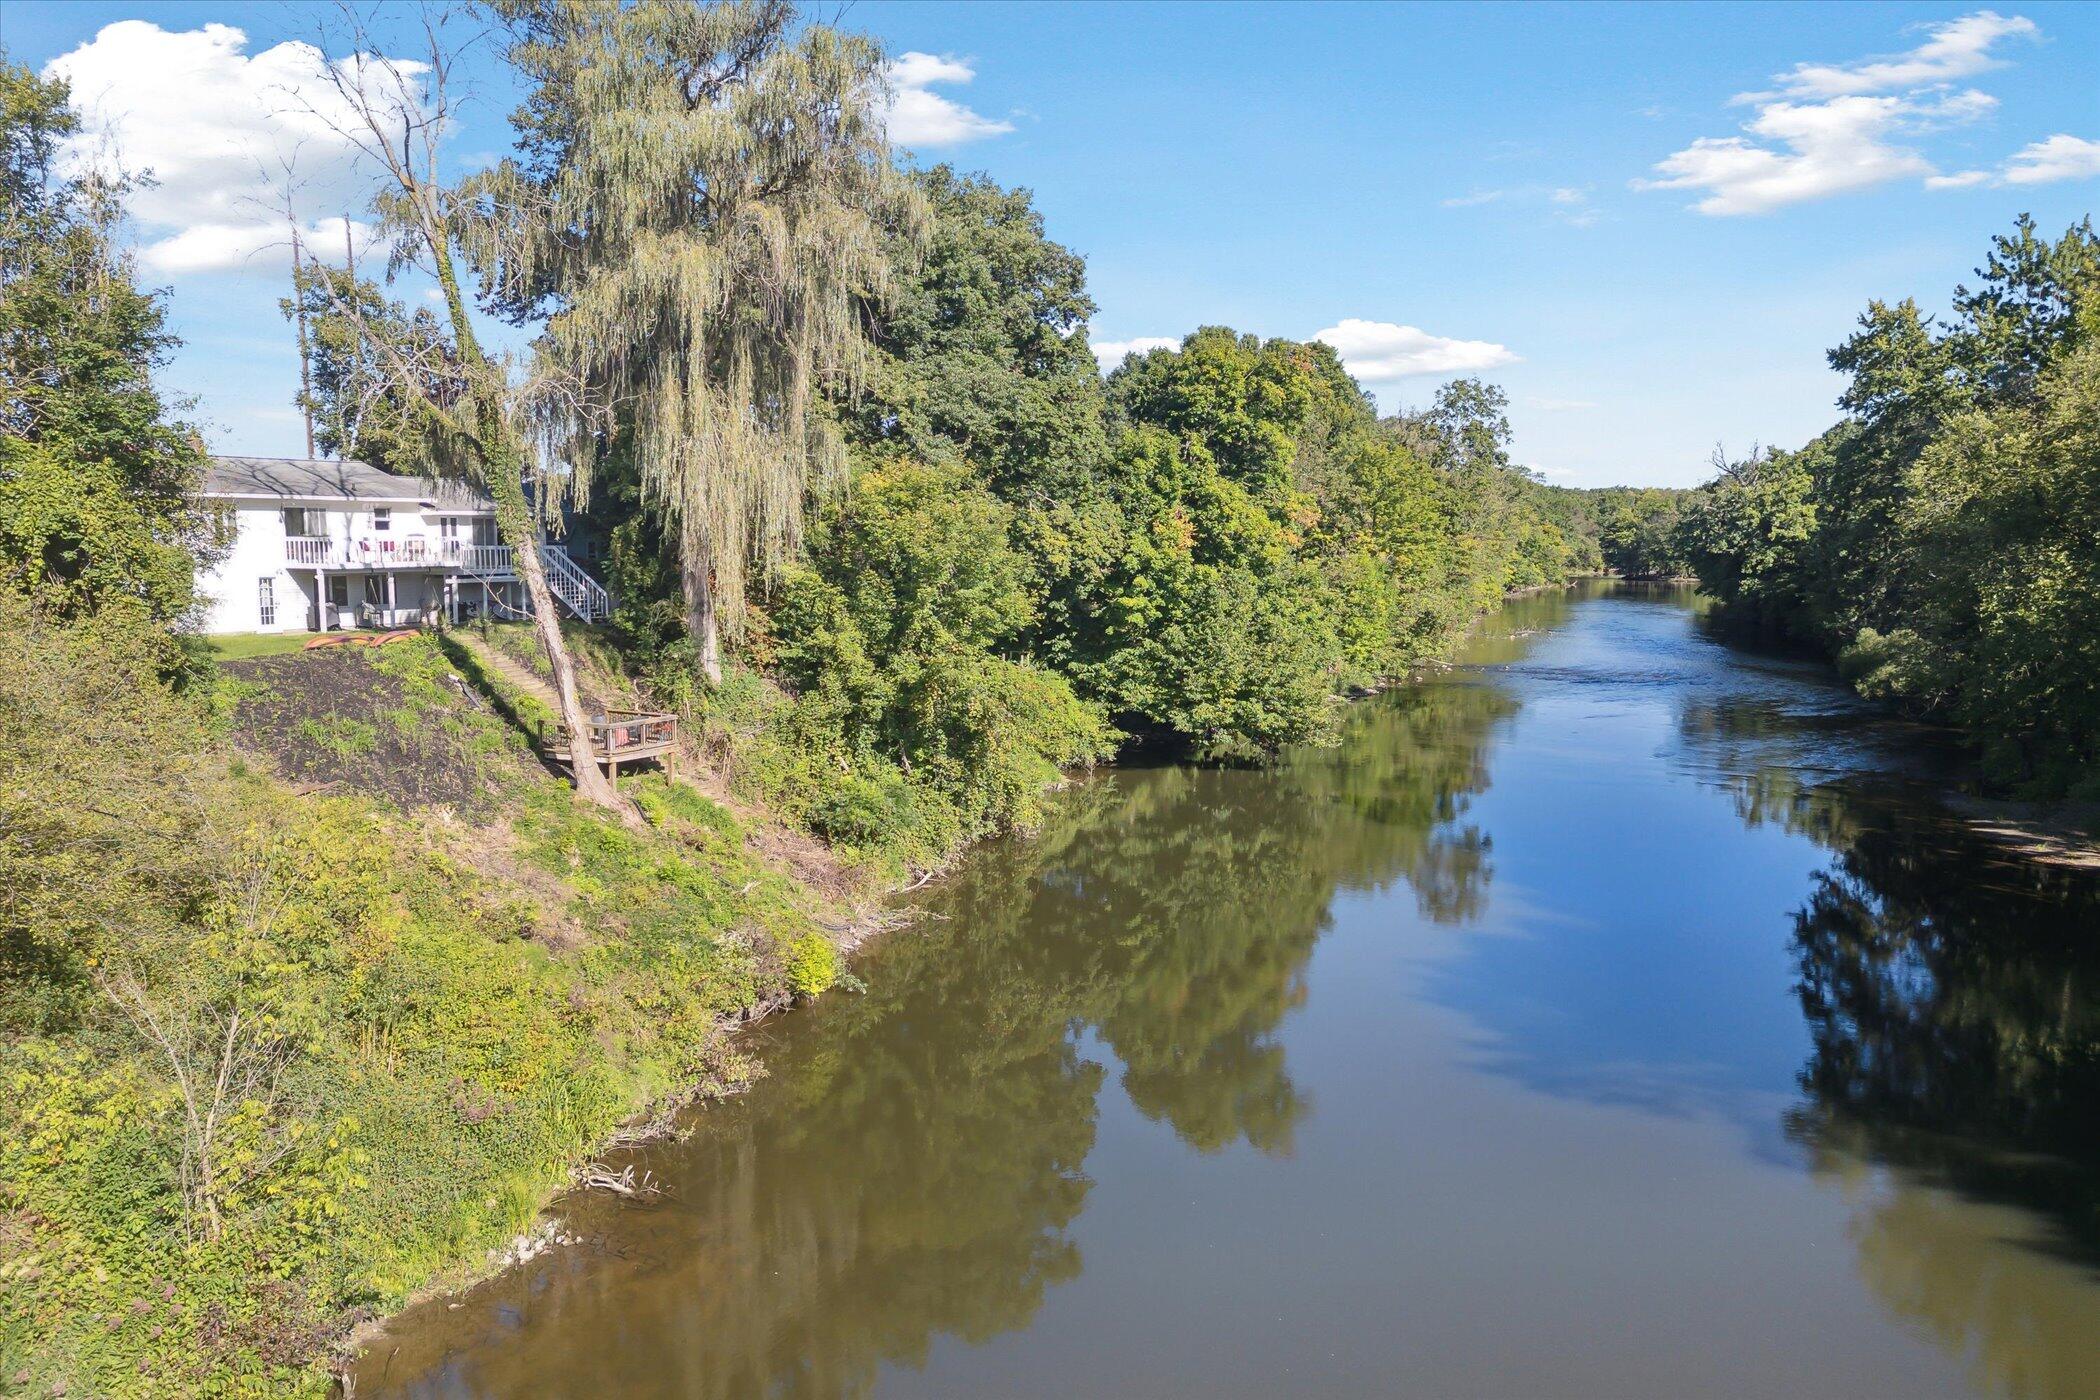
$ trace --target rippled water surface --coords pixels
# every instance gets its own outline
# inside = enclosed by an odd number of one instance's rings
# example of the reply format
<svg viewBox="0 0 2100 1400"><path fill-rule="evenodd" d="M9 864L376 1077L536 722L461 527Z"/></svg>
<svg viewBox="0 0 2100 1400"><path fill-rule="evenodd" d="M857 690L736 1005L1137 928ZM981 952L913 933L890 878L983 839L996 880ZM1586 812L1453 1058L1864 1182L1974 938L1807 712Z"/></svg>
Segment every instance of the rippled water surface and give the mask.
<svg viewBox="0 0 2100 1400"><path fill-rule="evenodd" d="M932 917L875 945L856 966L871 988L777 1021L756 1039L773 1073L746 1097L698 1113L692 1138L641 1155L673 1191L659 1202L567 1201L562 1213L585 1238L459 1299L410 1312L365 1356L358 1396L1958 1395L2094 1395L2100 1369L2100 889L1981 846L1937 802L1951 760L1931 734L1876 717L1810 666L1733 652L1707 637L1686 591L1600 584L1516 603L1492 620L1461 668L1357 707L1343 743L1265 771L1127 770L1079 786L1036 838L991 844L922 898Z"/></svg>

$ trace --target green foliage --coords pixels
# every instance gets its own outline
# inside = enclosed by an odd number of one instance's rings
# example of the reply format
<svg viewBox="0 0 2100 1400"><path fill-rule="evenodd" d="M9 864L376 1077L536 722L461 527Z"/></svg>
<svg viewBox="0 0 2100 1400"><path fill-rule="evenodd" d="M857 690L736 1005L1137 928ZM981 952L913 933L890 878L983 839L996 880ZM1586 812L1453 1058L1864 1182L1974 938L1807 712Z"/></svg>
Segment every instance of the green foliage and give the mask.
<svg viewBox="0 0 2100 1400"><path fill-rule="evenodd" d="M287 1394L323 1390L321 1364L351 1309L389 1306L521 1230L579 1157L645 1105L742 1073L719 1028L742 1008L791 992L813 996L839 977L836 955L795 884L748 856L737 821L701 795L657 776L627 785L649 822L637 832L539 777L514 792L506 827L465 832L386 813L362 797L313 799L230 773L211 754L209 710L156 681L150 644L127 643L108 610L87 621L58 621L0 593L0 716L11 726L0 759L7 828L25 839L0 845L0 1023L0 1228L9 1246L0 1304L0 1363L42 1391L61 1383L73 1393ZM388 668L412 707L435 705L436 651L391 647L354 663ZM340 736L387 731L349 716L319 727ZM110 665L135 667L138 686L107 686ZM41 725L58 705L75 723Z"/></svg>
<svg viewBox="0 0 2100 1400"><path fill-rule="evenodd" d="M210 717L194 697L172 695L159 679L166 637L138 608L104 608L78 621L62 619L35 603L0 587L0 829L8 833L0 845L0 1033L70 1026L80 1017L84 970L94 958L191 908L200 896L204 812L190 798Z"/></svg>
<svg viewBox="0 0 2100 1400"><path fill-rule="evenodd" d="M1814 445L1798 453L1768 453L1727 467L1720 478L1701 491L1680 517L1678 546L1699 577L1704 588L1766 633L1782 632L1804 608L1810 583L1805 571L1804 550L1816 532L1817 516L1812 465L1820 451Z"/></svg>
<svg viewBox="0 0 2100 1400"><path fill-rule="evenodd" d="M204 456L189 429L169 422L151 376L172 347L159 298L137 287L130 257L117 237L123 189L58 174L53 163L58 142L76 129L63 82L45 82L0 55L0 117L5 124L0 181L9 193L0 210L0 538L0 586L35 591L46 605L76 616L119 600L168 625L192 607L194 559L216 540L215 522L194 496ZM163 665L173 670L182 659L171 637L163 643Z"/></svg>
<svg viewBox="0 0 2100 1400"><path fill-rule="evenodd" d="M1690 492L1665 488L1608 488L1592 493L1591 509L1597 522L1600 559L1604 566L1624 576L1638 578L1671 578L1690 573L1690 563L1682 554L1681 520Z"/></svg>
<svg viewBox="0 0 2100 1400"><path fill-rule="evenodd" d="M1004 190L983 175L962 175L944 164L914 177L933 217L916 273L902 279L885 310L877 343L882 356L865 394L846 407L856 440L874 453L942 465L968 461L1000 495L1014 501L1048 501L1090 478L1106 450L1101 380L1082 331L1094 305L1086 292L1083 260L1049 238L1027 190ZM898 234L891 259L900 268L913 266L911 239Z"/></svg>
<svg viewBox="0 0 2100 1400"><path fill-rule="evenodd" d="M856 847L883 844L885 833L913 829L961 840L1037 819L1039 794L1066 766L1106 756L1113 746L1110 731L1059 676L1005 654L1034 620L1027 563L1009 542L1013 512L958 469L901 465L865 472L850 497L824 516L811 538L808 567L788 579L772 616L781 673L797 693L792 731L798 743L822 753L850 781L811 810L815 827Z"/></svg>
<svg viewBox="0 0 2100 1400"><path fill-rule="evenodd" d="M288 321L303 317L309 348L309 386L301 391L298 404L313 420L316 448L325 455L355 458L389 471L414 475L432 467L428 433L419 405L426 401L451 402L463 396L466 386L443 328L431 308L421 306L412 313L370 281L319 263L302 263L295 272L295 296L279 303Z"/></svg>
<svg viewBox="0 0 2100 1400"><path fill-rule="evenodd" d="M815 997L838 983L841 967L836 947L820 933L812 932L795 940L787 947L785 973L788 986L799 996Z"/></svg>
<svg viewBox="0 0 2100 1400"><path fill-rule="evenodd" d="M1995 239L1975 290L1957 289L1952 323L1938 326L1910 302L1870 305L1856 332L1829 357L1851 380L1840 402L1850 417L1798 453L1777 454L1727 469L1685 513L1680 538L1702 581L1741 620L1821 646L1863 692L1959 723L1977 743L1988 778L2044 796L2100 793L2100 653L2094 652L2100 579L2093 542L2100 533L2100 239L2085 222L2050 242L2023 216L2011 234Z"/></svg>

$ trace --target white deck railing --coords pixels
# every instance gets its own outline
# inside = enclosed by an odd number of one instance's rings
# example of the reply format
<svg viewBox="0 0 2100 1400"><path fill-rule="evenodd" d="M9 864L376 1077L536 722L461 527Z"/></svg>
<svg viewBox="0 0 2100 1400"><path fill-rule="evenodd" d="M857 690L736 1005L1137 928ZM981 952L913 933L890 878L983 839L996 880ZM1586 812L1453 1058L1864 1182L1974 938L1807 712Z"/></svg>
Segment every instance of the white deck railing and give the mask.
<svg viewBox="0 0 2100 1400"><path fill-rule="evenodd" d="M356 569L441 568L485 575L507 575L513 571L513 554L508 546L471 544L455 539L365 537L349 541L312 537L286 537L285 563L297 567Z"/></svg>

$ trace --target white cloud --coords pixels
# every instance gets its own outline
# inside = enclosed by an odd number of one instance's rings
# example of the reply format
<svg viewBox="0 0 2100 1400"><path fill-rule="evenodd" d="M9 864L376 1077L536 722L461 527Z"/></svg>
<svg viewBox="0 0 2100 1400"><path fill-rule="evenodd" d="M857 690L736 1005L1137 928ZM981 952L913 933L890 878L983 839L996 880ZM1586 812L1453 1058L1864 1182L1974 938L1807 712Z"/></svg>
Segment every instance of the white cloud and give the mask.
<svg viewBox="0 0 2100 1400"><path fill-rule="evenodd" d="M1443 207L1451 208L1472 207L1488 204L1504 199L1509 192L1496 189L1478 192L1462 196L1449 197L1441 201Z"/></svg>
<svg viewBox="0 0 2100 1400"><path fill-rule="evenodd" d="M1093 341L1091 348L1103 372L1107 373L1119 367L1129 354L1143 354L1156 349L1176 349L1182 341L1175 337L1138 337L1122 341Z"/></svg>
<svg viewBox="0 0 2100 1400"><path fill-rule="evenodd" d="M1526 400L1527 406L1538 411L1549 412L1569 412L1596 410L1600 405L1596 401L1562 398L1541 397Z"/></svg>
<svg viewBox="0 0 2100 1400"><path fill-rule="evenodd" d="M1410 376L1469 373L1512 363L1519 358L1505 346L1492 342L1439 337L1411 326L1349 318L1316 333L1313 338L1334 348L1351 374L1368 382L1386 382Z"/></svg>
<svg viewBox="0 0 2100 1400"><path fill-rule="evenodd" d="M2029 145L2010 158L2001 176L2005 183L2021 185L2100 177L2100 142L2060 133Z"/></svg>
<svg viewBox="0 0 2100 1400"><path fill-rule="evenodd" d="M1842 64L1802 63L1776 77L1778 91L1739 94L1733 101L1758 109L1739 136L1702 138L1655 164L1656 178L1633 181L1635 189L1686 189L1704 192L1692 207L1705 215L1759 215L1791 204L1831 197L1902 180L1918 180L1929 190L1958 189L1994 180L1988 172L1971 170L1942 174L1913 143L1914 138L1990 115L1999 106L1997 98L1975 88L1951 89L1952 81L2007 65L1993 50L2003 39L2039 37L2038 27L2025 18L1983 10L1930 27L1926 41L1908 52ZM2016 156L1997 182L2023 182L2014 170L2039 144ZM2041 168L2058 168L2046 155L2036 162ZM2077 166L2076 152L2065 150L2071 169ZM2073 178L2068 174L2025 178Z"/></svg>
<svg viewBox="0 0 2100 1400"><path fill-rule="evenodd" d="M146 237L142 260L155 271L172 274L236 268L266 249L289 242L282 207L288 170L301 209L339 216L305 225L305 235L331 253L342 246L343 215L367 203L365 162L337 127L350 125L350 114L328 81L327 59L311 45L290 41L249 56L243 30L215 22L195 31L169 32L145 20L107 24L93 39L47 63L44 73L68 79L84 130L67 145L66 158L78 165L111 160L128 173L152 175L130 198L129 207ZM426 65L389 59L392 70L413 79ZM354 222L353 236L368 243L372 229Z"/></svg>
<svg viewBox="0 0 2100 1400"><path fill-rule="evenodd" d="M1634 181L1636 189L1691 189L1708 191L1693 207L1702 213L1716 216L1766 213L1786 205L1862 189L1900 178L1932 176L1935 168L1917 151L1892 144L1890 137L1903 129L1908 104L1896 97L1849 96L1818 104L1771 103L1744 129L1768 145L1742 137L1702 138L1656 164L1659 179Z"/></svg>
<svg viewBox="0 0 2100 1400"><path fill-rule="evenodd" d="M2011 37L2035 38L2039 31L2032 21L2020 16L2003 16L1985 9L1932 27L1927 42L1905 53L1844 64L1801 64L1774 79L1787 97L1823 99L1920 88L1952 81L2006 65L1990 52L1999 40ZM1744 94L1738 101L1765 101L1768 94Z"/></svg>
<svg viewBox="0 0 2100 1400"><path fill-rule="evenodd" d="M893 88L887 120L889 135L894 142L909 147L951 146L1013 131L1011 122L988 118L959 103L929 90L933 84L966 84L973 80L976 72L966 61L911 50L890 63L889 76Z"/></svg>

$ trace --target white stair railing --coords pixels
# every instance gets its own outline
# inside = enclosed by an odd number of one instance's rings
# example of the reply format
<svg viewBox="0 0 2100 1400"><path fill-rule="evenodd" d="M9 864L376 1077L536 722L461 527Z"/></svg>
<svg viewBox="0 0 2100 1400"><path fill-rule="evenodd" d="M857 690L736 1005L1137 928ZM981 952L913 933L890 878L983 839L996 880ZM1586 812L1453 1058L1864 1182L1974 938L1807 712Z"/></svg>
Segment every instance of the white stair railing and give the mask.
<svg viewBox="0 0 2100 1400"><path fill-rule="evenodd" d="M559 604L581 621L592 623L604 620L611 612L611 598L605 587L571 557L563 546L542 542L540 554L550 591ZM502 547L474 546L461 551L459 562L462 573L498 587L513 580L511 550ZM500 595L490 593L490 607L497 615L521 619L531 616L529 595L524 609L515 609L500 601ZM489 577L496 574L504 575L500 581Z"/></svg>
<svg viewBox="0 0 2100 1400"><path fill-rule="evenodd" d="M550 590L558 600L583 622L597 622L609 616L611 611L610 595L603 585L572 559L565 547L549 543L541 546L540 553L545 566Z"/></svg>

